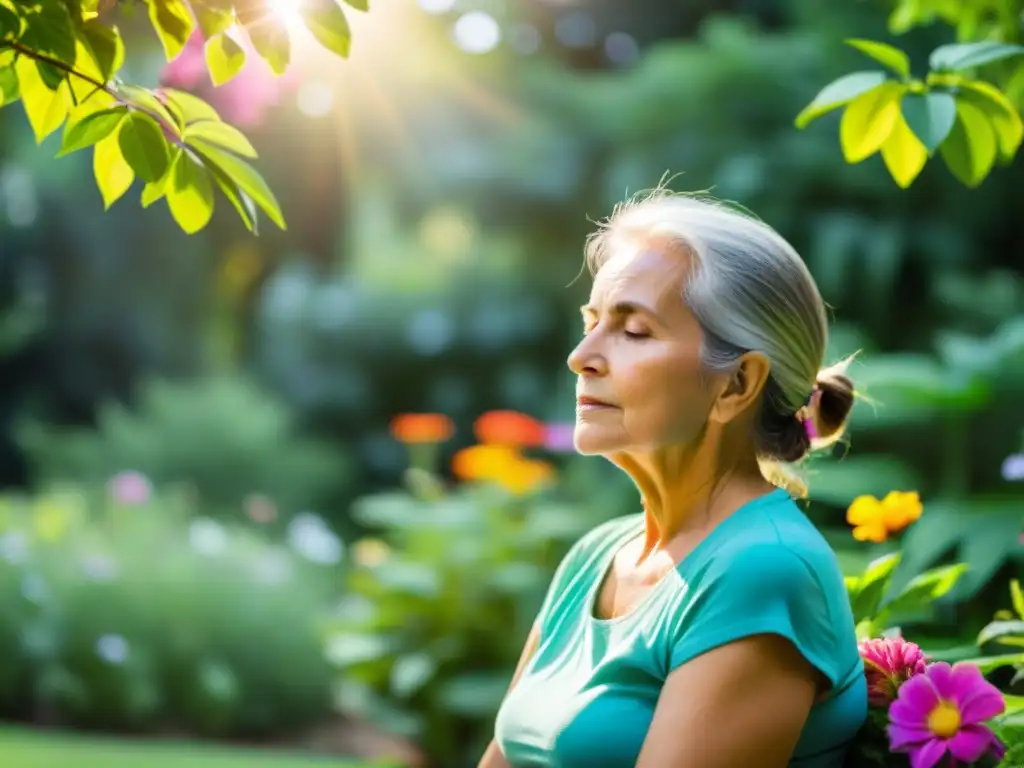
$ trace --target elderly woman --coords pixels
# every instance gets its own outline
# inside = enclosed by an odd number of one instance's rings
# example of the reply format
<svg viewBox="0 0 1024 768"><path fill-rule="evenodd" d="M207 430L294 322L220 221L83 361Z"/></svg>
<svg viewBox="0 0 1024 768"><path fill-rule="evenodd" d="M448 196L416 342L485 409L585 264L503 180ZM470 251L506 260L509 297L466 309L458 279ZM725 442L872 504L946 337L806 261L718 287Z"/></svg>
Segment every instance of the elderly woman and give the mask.
<svg viewBox="0 0 1024 768"><path fill-rule="evenodd" d="M848 599L834 553L791 498L800 490L777 469L838 438L854 401L853 385L840 366L821 370L828 337L825 307L814 281L795 250L769 226L714 201L662 192L622 205L588 242L587 259L595 278L583 316L584 336L567 360L577 378L576 450L603 456L628 474L641 492L644 511L601 524L576 543L557 570L528 640L479 768L832 768L842 765L847 749L867 716L866 687Z"/></svg>

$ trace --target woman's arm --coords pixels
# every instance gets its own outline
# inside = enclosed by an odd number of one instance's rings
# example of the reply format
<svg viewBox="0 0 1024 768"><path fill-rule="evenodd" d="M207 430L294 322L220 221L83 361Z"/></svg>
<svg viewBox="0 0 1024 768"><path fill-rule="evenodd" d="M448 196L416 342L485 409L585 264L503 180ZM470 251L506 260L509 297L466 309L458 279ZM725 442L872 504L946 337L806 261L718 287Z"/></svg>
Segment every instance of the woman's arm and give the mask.
<svg viewBox="0 0 1024 768"><path fill-rule="evenodd" d="M784 768L788 765L815 698L821 676L789 641L778 635L759 634L720 646L683 664L668 676L658 702L652 724L635 768L750 768Z"/></svg>
<svg viewBox="0 0 1024 768"><path fill-rule="evenodd" d="M535 652L539 639L539 626L535 623L528 636L509 687L510 692L521 676L523 670ZM512 768L498 747L496 741L492 739L478 764L477 768Z"/></svg>

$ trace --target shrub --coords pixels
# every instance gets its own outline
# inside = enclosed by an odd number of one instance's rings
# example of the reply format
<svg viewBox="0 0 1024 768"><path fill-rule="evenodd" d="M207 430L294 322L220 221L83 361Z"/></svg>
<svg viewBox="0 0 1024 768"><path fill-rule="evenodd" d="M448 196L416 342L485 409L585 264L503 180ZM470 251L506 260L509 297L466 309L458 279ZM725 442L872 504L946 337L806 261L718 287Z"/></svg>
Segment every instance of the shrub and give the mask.
<svg viewBox="0 0 1024 768"><path fill-rule="evenodd" d="M308 516L293 521L289 545L271 542L260 531L227 525L196 514L186 496L160 492L137 504L119 503L110 498L64 490L29 499L4 498L0 506L0 715L108 730L154 731L171 728L211 736L265 737L321 721L332 712L330 668L323 656L322 622L330 608L341 545L323 524Z"/></svg>

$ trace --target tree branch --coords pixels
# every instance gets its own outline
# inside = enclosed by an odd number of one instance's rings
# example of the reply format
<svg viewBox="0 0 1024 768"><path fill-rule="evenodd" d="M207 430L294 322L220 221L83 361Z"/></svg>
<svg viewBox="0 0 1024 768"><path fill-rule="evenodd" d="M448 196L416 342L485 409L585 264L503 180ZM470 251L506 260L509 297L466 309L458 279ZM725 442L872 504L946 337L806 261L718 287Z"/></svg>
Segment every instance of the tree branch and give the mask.
<svg viewBox="0 0 1024 768"><path fill-rule="evenodd" d="M47 64L61 70L70 76L74 76L101 89L116 96L108 84L97 80L80 72L64 62L34 50L16 41L3 41L0 45L8 47L22 55Z"/></svg>

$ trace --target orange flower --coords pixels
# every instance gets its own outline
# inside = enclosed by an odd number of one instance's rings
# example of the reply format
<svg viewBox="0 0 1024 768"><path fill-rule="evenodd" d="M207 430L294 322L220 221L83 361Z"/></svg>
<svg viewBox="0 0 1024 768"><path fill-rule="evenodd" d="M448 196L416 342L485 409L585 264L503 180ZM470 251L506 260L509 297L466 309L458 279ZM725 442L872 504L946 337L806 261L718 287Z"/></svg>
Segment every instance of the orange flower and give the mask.
<svg viewBox="0 0 1024 768"><path fill-rule="evenodd" d="M890 534L899 532L920 518L923 509L918 492L891 491L882 501L871 495L863 495L854 500L847 511L846 520L853 527L853 535L855 539L862 541L884 542Z"/></svg>
<svg viewBox="0 0 1024 768"><path fill-rule="evenodd" d="M511 493L519 495L529 492L549 481L554 475L554 467L547 462L527 459L516 450L507 446L497 445L475 445L460 451L453 457L452 466L453 474L461 480L468 482L489 481L501 486Z"/></svg>
<svg viewBox="0 0 1024 768"><path fill-rule="evenodd" d="M444 442L454 434L454 425L451 419L444 414L424 413L410 413L396 416L391 422L390 429L392 436L400 442L407 444L427 444Z"/></svg>
<svg viewBox="0 0 1024 768"><path fill-rule="evenodd" d="M507 410L496 410L483 413L474 424L474 433L480 443L521 447L538 447L544 444L546 431L543 423L525 414Z"/></svg>

